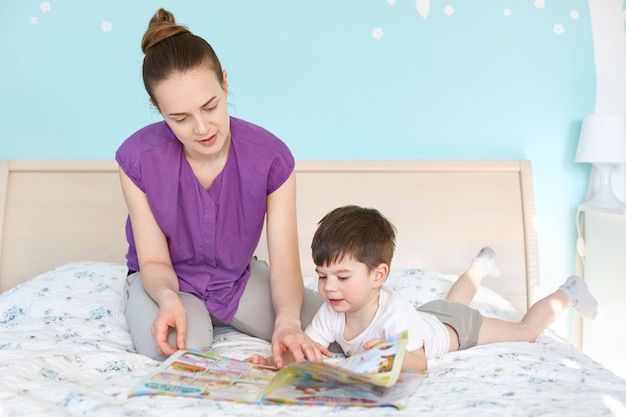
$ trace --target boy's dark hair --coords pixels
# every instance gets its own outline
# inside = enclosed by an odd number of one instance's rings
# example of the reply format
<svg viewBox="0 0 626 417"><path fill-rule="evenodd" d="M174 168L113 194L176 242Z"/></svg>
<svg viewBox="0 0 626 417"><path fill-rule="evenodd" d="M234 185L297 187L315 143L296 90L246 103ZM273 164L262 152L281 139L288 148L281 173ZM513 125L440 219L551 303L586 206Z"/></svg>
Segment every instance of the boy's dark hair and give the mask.
<svg viewBox="0 0 626 417"><path fill-rule="evenodd" d="M396 228L378 210L371 208L365 208L353 205L349 205L334 209L322 218L314 235L311 246L313 261L318 266L326 266L336 262L340 262L345 256L351 256L357 261L365 264L371 270L382 263L390 265L395 249L395 240Z"/></svg>

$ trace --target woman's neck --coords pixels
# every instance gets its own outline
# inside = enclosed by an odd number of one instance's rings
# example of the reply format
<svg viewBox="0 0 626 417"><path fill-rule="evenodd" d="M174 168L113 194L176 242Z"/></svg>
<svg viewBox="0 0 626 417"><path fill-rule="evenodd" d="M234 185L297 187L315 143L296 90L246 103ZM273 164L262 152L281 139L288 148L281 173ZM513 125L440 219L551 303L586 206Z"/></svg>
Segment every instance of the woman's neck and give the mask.
<svg viewBox="0 0 626 417"><path fill-rule="evenodd" d="M230 140L222 147L219 153L212 155L206 155L195 153L190 153L185 148L185 156L194 174L204 189L209 190L217 177L222 171L227 163L230 147Z"/></svg>

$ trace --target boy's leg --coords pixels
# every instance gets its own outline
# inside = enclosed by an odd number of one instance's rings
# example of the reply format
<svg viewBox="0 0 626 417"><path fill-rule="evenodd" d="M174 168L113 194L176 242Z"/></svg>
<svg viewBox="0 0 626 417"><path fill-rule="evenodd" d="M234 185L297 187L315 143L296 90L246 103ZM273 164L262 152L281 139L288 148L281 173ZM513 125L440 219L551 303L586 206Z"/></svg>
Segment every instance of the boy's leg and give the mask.
<svg viewBox="0 0 626 417"><path fill-rule="evenodd" d="M599 313L599 303L590 293L587 285L581 277L573 275L567 279L565 283L560 286L559 290L567 294L570 300L571 300L569 306L574 308L583 318L590 320L595 320Z"/></svg>
<svg viewBox="0 0 626 417"><path fill-rule="evenodd" d="M499 276L499 270L495 262L495 252L490 247L483 247L473 260L470 266L459 278L452 286L447 297L448 300L458 302L469 305L474 297L483 279L488 276Z"/></svg>
<svg viewBox="0 0 626 417"><path fill-rule="evenodd" d="M239 304L238 310L229 324L240 331L267 341L271 341L275 322L275 315L272 302L270 283L270 271L268 266L265 262L253 259L251 263L251 274ZM314 315L323 303L321 297L314 291L305 288L302 308L300 317L303 329L310 324Z"/></svg>
<svg viewBox="0 0 626 417"><path fill-rule="evenodd" d="M162 361L167 358L156 351L155 342L151 332L151 327L159 311L158 305L146 292L141 282L140 272L135 272L127 277L125 284L125 313L132 341L137 352L157 360ZM186 347L197 349L207 349L211 347L213 336L213 327L208 311L202 300L190 294L181 292L180 297L187 315L187 336ZM176 332L172 331L168 336L168 341L172 346L176 346L175 341Z"/></svg>
<svg viewBox="0 0 626 417"><path fill-rule="evenodd" d="M490 318L485 318L479 332L478 345L482 344L515 341L521 341L534 342L541 333L547 328L569 307L575 308L580 314L589 319L594 319L597 315L599 305L596 299L592 296L583 280L576 276L571 276L559 289L531 306L520 322L516 323Z"/></svg>

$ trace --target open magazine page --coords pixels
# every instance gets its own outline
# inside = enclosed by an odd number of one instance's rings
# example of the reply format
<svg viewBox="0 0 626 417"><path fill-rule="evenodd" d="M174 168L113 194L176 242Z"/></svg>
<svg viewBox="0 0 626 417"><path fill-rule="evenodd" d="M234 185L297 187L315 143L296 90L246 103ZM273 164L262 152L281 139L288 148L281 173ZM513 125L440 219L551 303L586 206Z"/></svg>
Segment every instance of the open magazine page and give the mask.
<svg viewBox="0 0 626 417"><path fill-rule="evenodd" d="M341 360L330 360L322 362L302 362L292 364L282 369L273 379L264 392L263 401L270 402L292 404L311 404L367 406L393 406L397 408L403 408L408 397L419 385L424 377L424 374L400 374L408 336L406 331L391 338L386 342L368 350Z"/></svg>
<svg viewBox="0 0 626 417"><path fill-rule="evenodd" d="M409 397L419 386L425 377L424 373L403 373L392 387L385 387L361 382L354 384L344 384L337 381L321 381L297 375L292 375L292 379L286 384L278 386L262 398L264 403L307 405L378 407L394 407L400 409L405 409Z"/></svg>
<svg viewBox="0 0 626 417"><path fill-rule="evenodd" d="M408 339L408 334L406 331L389 339L387 343L380 344L370 349L348 357L343 362L338 364L340 367L359 375L359 379L369 383L388 387L394 384L400 374Z"/></svg>
<svg viewBox="0 0 626 417"><path fill-rule="evenodd" d="M270 392L276 386L282 385L294 374L322 381L338 381L346 384L365 383L388 387L394 385L400 374L407 342L408 335L406 331L389 339L386 343L380 344L370 349L341 360L329 360L322 362L305 362L293 363L281 370L268 388L266 392Z"/></svg>
<svg viewBox="0 0 626 417"><path fill-rule="evenodd" d="M406 400L422 381L424 374L399 374L406 343L406 332L396 339L389 341L359 355L333 362L303 362L291 364L279 371L275 368L253 364L211 353L192 350L180 350L161 364L154 373L137 384L128 396L155 395L179 396L246 403L321 404L333 405L388 406L403 408Z"/></svg>
<svg viewBox="0 0 626 417"><path fill-rule="evenodd" d="M250 364L248 362L232 359L215 354L190 350L180 350L161 364L153 374L135 386L128 397L147 395L164 395L211 399L218 401L229 401L245 403L260 403L263 391L277 373L275 368Z"/></svg>

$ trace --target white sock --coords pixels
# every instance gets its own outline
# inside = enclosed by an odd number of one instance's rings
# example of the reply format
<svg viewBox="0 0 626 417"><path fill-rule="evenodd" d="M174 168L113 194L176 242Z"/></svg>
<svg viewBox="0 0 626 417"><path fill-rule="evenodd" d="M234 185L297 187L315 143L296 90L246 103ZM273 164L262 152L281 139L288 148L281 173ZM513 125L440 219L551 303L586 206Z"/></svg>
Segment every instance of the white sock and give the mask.
<svg viewBox="0 0 626 417"><path fill-rule="evenodd" d="M565 293L570 299L570 306L574 308L584 318L590 320L594 320L597 318L599 311L599 303L590 292L587 285L581 277L573 275L568 278L564 284L559 287L559 290Z"/></svg>
<svg viewBox="0 0 626 417"><path fill-rule="evenodd" d="M479 266L483 269L484 275L483 277L499 277L500 271L498 267L495 262L495 252L492 248L488 247L483 247L473 260L471 266Z"/></svg>

